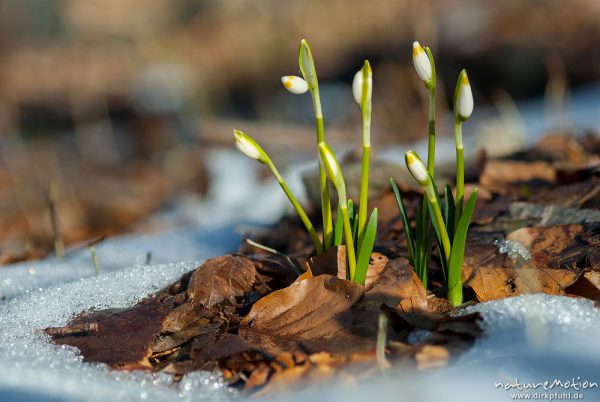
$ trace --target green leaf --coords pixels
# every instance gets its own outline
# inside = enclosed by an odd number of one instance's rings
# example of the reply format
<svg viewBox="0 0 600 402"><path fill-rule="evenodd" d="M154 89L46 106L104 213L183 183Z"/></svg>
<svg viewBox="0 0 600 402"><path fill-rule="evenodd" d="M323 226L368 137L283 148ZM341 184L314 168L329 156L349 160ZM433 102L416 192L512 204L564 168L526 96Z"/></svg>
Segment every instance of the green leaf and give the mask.
<svg viewBox="0 0 600 402"><path fill-rule="evenodd" d="M306 39L302 39L301 42L299 52L299 66L303 76L304 80L308 83L311 90L319 85L318 84L317 75L311 50Z"/></svg>
<svg viewBox="0 0 600 402"><path fill-rule="evenodd" d="M352 232L353 239L356 238L355 234L357 227L356 211L353 203L352 199L347 200L348 209L348 215ZM346 253L347 259L346 268L346 278L351 280L348 258L348 252ZM348 244L348 242L346 239L346 248ZM355 254L356 256L356 249Z"/></svg>
<svg viewBox="0 0 600 402"><path fill-rule="evenodd" d="M354 205L352 199L349 199L347 203L348 205L348 213L350 221L350 222L352 225L355 215Z"/></svg>
<svg viewBox="0 0 600 402"><path fill-rule="evenodd" d="M446 227L450 238L452 241L454 234L454 223L455 217L456 207L454 199L450 185L446 185L445 190L445 197L443 205L444 207L444 216L446 223Z"/></svg>
<svg viewBox="0 0 600 402"><path fill-rule="evenodd" d="M358 255L356 269L354 278L354 282L364 285L371 256L372 251L375 243L377 228L378 211L376 207L372 213L366 227L364 236Z"/></svg>
<svg viewBox="0 0 600 402"><path fill-rule="evenodd" d="M439 244L442 244L442 239L441 235L440 228L437 221L434 219L430 220L434 229L434 232L436 236L436 238ZM429 213L430 211L430 216L433 216L433 210L431 204L428 203ZM440 255L442 256L444 255L443 250Z"/></svg>
<svg viewBox="0 0 600 402"><path fill-rule="evenodd" d="M338 205L338 210L336 218L336 221L334 229L334 246L338 246L342 245L343 239L343 221L342 214L341 214L339 206Z"/></svg>
<svg viewBox="0 0 600 402"><path fill-rule="evenodd" d="M462 266L467 235L470 222L476 204L478 193L478 189L474 189L472 193L459 221L455 232L450 260L448 278L448 297L453 307L462 303L462 287L461 282L462 270ZM460 301L458 296L460 291Z"/></svg>
<svg viewBox="0 0 600 402"><path fill-rule="evenodd" d="M416 237L415 252L416 256L414 266L415 272L425 287L427 286L426 277L427 279L427 271L431 247L431 240L428 236L430 227L427 221L427 216L425 213L426 210L422 208L420 203L417 203L416 210ZM423 201L424 205L429 205L426 197L423 197Z"/></svg>
<svg viewBox="0 0 600 402"><path fill-rule="evenodd" d="M358 219L357 212L355 212L354 217L352 221L352 234L354 242L355 252L356 255L358 252L357 247L358 249Z"/></svg>
<svg viewBox="0 0 600 402"><path fill-rule="evenodd" d="M391 177L390 180L390 184L392 188L400 213L401 218L403 223L403 230L406 238L409 255L409 258L414 267L415 264L415 247L413 234L409 222L404 203L396 183Z"/></svg>
<svg viewBox="0 0 600 402"><path fill-rule="evenodd" d="M447 280L448 274L448 265L446 260L445 255L442 238L441 229L436 219L431 218L430 220L434 230L438 251L442 268L442 272L445 280ZM438 205L444 206L439 195L438 188L434 180L430 175L433 185L437 199ZM431 217L435 216L431 203L427 203L428 207L429 215Z"/></svg>
<svg viewBox="0 0 600 402"><path fill-rule="evenodd" d="M440 229L435 219L431 219L432 227L433 225L438 251L440 257L440 261L442 266L442 272L445 280L448 275L447 272L447 263L444 257L445 253L444 252L441 234ZM432 205L428 204L430 213L430 215L433 215L433 211L431 206Z"/></svg>
<svg viewBox="0 0 600 402"><path fill-rule="evenodd" d="M429 262L431 258L432 246L433 238L434 236L432 228L431 230L431 225L427 225L427 232L425 236L426 240L423 246L424 250L425 256L421 270L421 274L420 279L426 289L427 289L428 273L427 271Z"/></svg>

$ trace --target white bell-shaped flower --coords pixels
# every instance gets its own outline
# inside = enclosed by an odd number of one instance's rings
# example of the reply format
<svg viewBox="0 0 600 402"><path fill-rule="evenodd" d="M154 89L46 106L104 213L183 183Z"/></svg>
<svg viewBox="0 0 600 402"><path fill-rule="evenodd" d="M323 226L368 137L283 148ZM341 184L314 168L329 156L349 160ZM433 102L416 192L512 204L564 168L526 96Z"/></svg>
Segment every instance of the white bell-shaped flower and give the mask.
<svg viewBox="0 0 600 402"><path fill-rule="evenodd" d="M296 76L282 76L281 79L283 86L290 92L296 94L301 94L307 92L309 88L308 84L305 80L300 77Z"/></svg>
<svg viewBox="0 0 600 402"><path fill-rule="evenodd" d="M345 184L340 165L332 150L329 145L324 142L318 143L319 161L321 165L325 170L329 179L334 185L338 193L338 195L342 204L346 204L346 195Z"/></svg>
<svg viewBox="0 0 600 402"><path fill-rule="evenodd" d="M359 106L362 104L362 100L364 84L364 69L367 68L368 82L369 93L372 87L372 72L368 61L365 62L365 67L357 72L354 77L352 85L352 89L354 98L356 102Z"/></svg>
<svg viewBox="0 0 600 402"><path fill-rule="evenodd" d="M419 157L413 150L405 152L405 159L406 165L409 171L416 181L422 186L426 186L429 184L430 178L429 174L427 169Z"/></svg>
<svg viewBox="0 0 600 402"><path fill-rule="evenodd" d="M471 115L473 111L474 106L474 102L471 88L466 71L462 70L459 79L458 88L456 98L456 104L455 106L457 115L463 120L468 119Z"/></svg>
<svg viewBox="0 0 600 402"><path fill-rule="evenodd" d="M249 136L243 132L239 130L234 130L233 132L235 139L235 145L237 149L249 158L257 160L262 163L266 163L268 159L267 155L257 143Z"/></svg>
<svg viewBox="0 0 600 402"><path fill-rule="evenodd" d="M417 40L413 44L413 61L415 69L420 79L426 83L430 82L432 79L432 68L431 63L428 56L423 48Z"/></svg>

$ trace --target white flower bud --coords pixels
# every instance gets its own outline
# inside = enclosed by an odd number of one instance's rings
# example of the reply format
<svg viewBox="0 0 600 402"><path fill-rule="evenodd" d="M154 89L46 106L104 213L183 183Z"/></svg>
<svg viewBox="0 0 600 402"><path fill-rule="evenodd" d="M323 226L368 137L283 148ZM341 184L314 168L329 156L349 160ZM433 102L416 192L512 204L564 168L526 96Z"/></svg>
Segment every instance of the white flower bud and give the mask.
<svg viewBox="0 0 600 402"><path fill-rule="evenodd" d="M425 51L421 46L417 40L413 44L413 61L415 69L420 79L426 83L426 84L432 81L432 68L431 63L428 56Z"/></svg>
<svg viewBox="0 0 600 402"><path fill-rule="evenodd" d="M405 159L406 165L409 171L414 178L420 185L424 187L428 185L430 180L430 177L427 169L419 157L415 152L411 150L405 153Z"/></svg>
<svg viewBox="0 0 600 402"><path fill-rule="evenodd" d="M257 160L262 163L265 163L269 160L266 154L258 144L249 136L243 132L238 130L234 130L233 132L235 139L235 145L237 149L249 158Z"/></svg>
<svg viewBox="0 0 600 402"><path fill-rule="evenodd" d="M346 196L345 191L345 183L339 163L329 145L324 142L318 144L319 163L325 168L327 175L336 188L341 202L344 204L346 202L345 198Z"/></svg>
<svg viewBox="0 0 600 402"><path fill-rule="evenodd" d="M360 107L362 103L362 99L364 83L363 72L364 68L368 68L368 89L372 88L372 72L369 64L365 61L365 67L357 72L354 77L352 85L352 89L354 98L357 103Z"/></svg>
<svg viewBox="0 0 600 402"><path fill-rule="evenodd" d="M290 92L296 94L301 94L307 92L309 87L307 82L303 79L297 76L282 76L281 79L283 86Z"/></svg>
<svg viewBox="0 0 600 402"><path fill-rule="evenodd" d="M455 106L457 115L463 120L468 119L471 115L473 111L474 103L471 88L466 71L464 69L459 76L458 87L456 98L456 104Z"/></svg>
<svg viewBox="0 0 600 402"><path fill-rule="evenodd" d="M362 94L363 78L362 74L362 70L359 70L355 75L353 80L352 87L353 95L355 100L357 104L361 105Z"/></svg>

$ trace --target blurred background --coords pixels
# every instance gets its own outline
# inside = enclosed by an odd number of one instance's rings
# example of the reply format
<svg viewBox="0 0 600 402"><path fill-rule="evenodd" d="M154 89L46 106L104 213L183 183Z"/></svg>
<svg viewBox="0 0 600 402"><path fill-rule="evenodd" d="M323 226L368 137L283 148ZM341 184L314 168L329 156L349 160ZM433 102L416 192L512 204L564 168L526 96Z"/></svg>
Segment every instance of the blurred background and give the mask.
<svg viewBox="0 0 600 402"><path fill-rule="evenodd" d="M281 87L281 75L299 74L297 52L300 39L309 39L319 75L328 141L339 147L360 145L360 118L350 90L352 78L367 57L374 68L373 133L374 150L420 141L426 134L426 93L412 66L412 42L416 39L432 48L438 72L438 135L452 139L451 126L446 120L456 77L461 68L468 69L477 108L466 130L477 147L487 147L491 153L510 152L546 131L581 133L600 128L600 2L596 0L468 0L422 1L380 0L376 2L357 0L1 0L0 5L0 264L44 255L56 247L57 235L68 246L116 234L154 231L190 223L187 218L155 219L166 211L193 205L211 192L211 171L232 168L211 153L216 149L232 149L231 128L241 128L258 139L281 165L300 157L314 158L313 110L309 95L293 96Z"/></svg>

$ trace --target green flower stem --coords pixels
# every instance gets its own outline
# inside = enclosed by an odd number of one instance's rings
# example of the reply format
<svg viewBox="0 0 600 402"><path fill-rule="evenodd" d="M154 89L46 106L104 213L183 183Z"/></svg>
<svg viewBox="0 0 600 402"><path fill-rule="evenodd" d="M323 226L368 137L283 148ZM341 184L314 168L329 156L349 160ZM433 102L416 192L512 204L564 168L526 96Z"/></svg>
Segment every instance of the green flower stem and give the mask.
<svg viewBox="0 0 600 402"><path fill-rule="evenodd" d="M367 59L361 69L362 79L362 94L360 102L360 108L363 120L362 137L362 142L363 146L362 153L361 181L360 192L358 220L358 250L361 247L367 221L368 207L368 197L369 175L371 127L372 103L372 87L371 68Z"/></svg>
<svg viewBox="0 0 600 402"><path fill-rule="evenodd" d="M353 280L355 275L356 269L356 259L352 232L352 228L350 222L348 211L346 203L340 203L344 229L344 233L346 242L346 250L348 258L349 269L350 275L350 280Z"/></svg>
<svg viewBox="0 0 600 402"><path fill-rule="evenodd" d="M451 245L447 230L441 211L432 183L429 183L425 190L428 200L432 208L434 214L433 218L434 218L439 229L443 247L445 260L447 261L449 266L451 251Z"/></svg>
<svg viewBox="0 0 600 402"><path fill-rule="evenodd" d="M319 165L319 175L321 198L321 203L323 223L323 238L324 248L327 249L333 245L334 236L333 235L333 223L330 199L326 173L323 167ZM317 145L324 141L324 124L318 87L314 85L311 91L313 102L314 112L316 120L317 134Z"/></svg>
<svg viewBox="0 0 600 402"><path fill-rule="evenodd" d="M464 195L464 152L462 140L462 123L459 118L455 118L454 128L455 130L456 156L456 201L455 228L462 214Z"/></svg>
<svg viewBox="0 0 600 402"><path fill-rule="evenodd" d="M436 129L435 131L435 87L432 87L429 91L429 109L428 130L429 134L428 139L428 154L427 167L429 172L432 177L434 177L435 157Z"/></svg>
<svg viewBox="0 0 600 402"><path fill-rule="evenodd" d="M306 228L314 244L317 254L320 255L324 254L324 250L323 246L315 229L312 223L303 209L272 162L268 160L267 165L270 169L286 195L294 207L299 216Z"/></svg>
<svg viewBox="0 0 600 402"><path fill-rule="evenodd" d="M426 83L426 86L428 90L429 98L428 128L429 133L428 144L428 157L427 164L428 170L431 176L434 177L435 155L435 137L436 133L435 126L436 81L436 75L435 62L430 48L426 46L424 49L430 61L432 72L432 77L430 82Z"/></svg>
<svg viewBox="0 0 600 402"><path fill-rule="evenodd" d="M370 146L363 146L362 155L362 171L361 176L360 199L358 219L358 246L361 246L367 219L368 199L369 172L370 150Z"/></svg>

